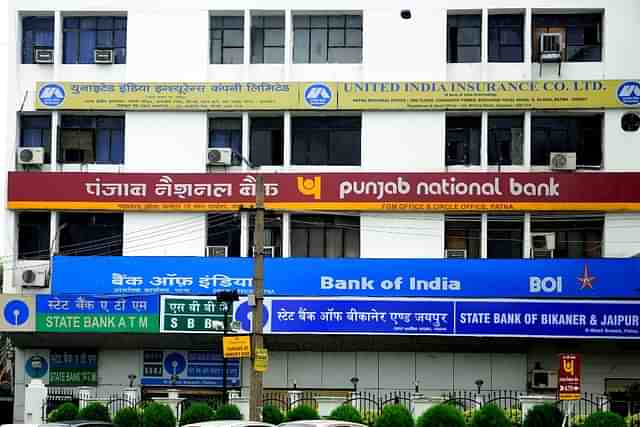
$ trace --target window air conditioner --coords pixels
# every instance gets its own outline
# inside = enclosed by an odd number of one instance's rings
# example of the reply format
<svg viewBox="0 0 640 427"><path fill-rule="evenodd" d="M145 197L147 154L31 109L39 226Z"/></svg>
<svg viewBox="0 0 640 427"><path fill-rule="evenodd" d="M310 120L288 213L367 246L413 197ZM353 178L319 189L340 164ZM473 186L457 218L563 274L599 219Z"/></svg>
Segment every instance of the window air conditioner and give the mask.
<svg viewBox="0 0 640 427"><path fill-rule="evenodd" d="M266 257L275 257L275 247L273 246L264 246L263 249L263 256ZM253 258L256 255L255 246L254 247L253 245L252 250Z"/></svg>
<svg viewBox="0 0 640 427"><path fill-rule="evenodd" d="M533 258L553 258L553 253L555 249L555 233L531 233L531 250Z"/></svg>
<svg viewBox="0 0 640 427"><path fill-rule="evenodd" d="M558 33L542 33L540 36L540 63L556 63L562 61L562 34Z"/></svg>
<svg viewBox="0 0 640 427"><path fill-rule="evenodd" d="M18 164L31 165L40 165L44 163L44 147L20 147L17 151L17 156Z"/></svg>
<svg viewBox="0 0 640 427"><path fill-rule="evenodd" d="M576 170L576 152L550 152L550 168L553 170Z"/></svg>
<svg viewBox="0 0 640 427"><path fill-rule="evenodd" d="M34 62L38 64L53 64L54 60L54 50L49 48L34 48Z"/></svg>
<svg viewBox="0 0 640 427"><path fill-rule="evenodd" d="M207 154L207 164L210 165L227 166L231 165L232 159L232 150L229 148L209 148Z"/></svg>
<svg viewBox="0 0 640 427"><path fill-rule="evenodd" d="M113 54L113 50L111 49L94 49L94 63L97 64L113 64L114 60Z"/></svg>
<svg viewBox="0 0 640 427"><path fill-rule="evenodd" d="M531 375L530 381L531 389L535 389L539 390L546 389L557 389L558 381L558 376L557 372L548 370L533 370L530 375Z"/></svg>
<svg viewBox="0 0 640 427"><path fill-rule="evenodd" d="M445 257L447 258L451 258L466 259L467 257L467 250L465 249L445 249Z"/></svg>
<svg viewBox="0 0 640 427"><path fill-rule="evenodd" d="M19 286L25 288L43 288L48 286L48 264L44 265L41 261L32 266L28 264L17 268L14 273L14 283L16 287Z"/></svg>
<svg viewBox="0 0 640 427"><path fill-rule="evenodd" d="M205 255L208 257L228 257L228 246L216 245L218 246L206 246Z"/></svg>

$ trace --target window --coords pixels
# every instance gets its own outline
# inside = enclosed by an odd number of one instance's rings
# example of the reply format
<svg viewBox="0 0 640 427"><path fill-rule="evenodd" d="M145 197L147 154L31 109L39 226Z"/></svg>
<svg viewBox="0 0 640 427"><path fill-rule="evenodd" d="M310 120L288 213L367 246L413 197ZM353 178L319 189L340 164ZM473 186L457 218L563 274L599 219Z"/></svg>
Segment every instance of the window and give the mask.
<svg viewBox="0 0 640 427"><path fill-rule="evenodd" d="M293 19L294 31L294 40L293 63L362 63L362 16L358 15L295 15Z"/></svg>
<svg viewBox="0 0 640 427"><path fill-rule="evenodd" d="M241 219L239 213L209 213L207 216L207 246L220 246L227 247L227 256L232 257L240 257L241 227Z"/></svg>
<svg viewBox="0 0 640 427"><path fill-rule="evenodd" d="M45 161L46 163L50 162L51 142L51 116L21 116L20 120L21 122L20 147L44 147L45 151Z"/></svg>
<svg viewBox="0 0 640 427"><path fill-rule="evenodd" d="M533 137L532 144L532 165L549 166L550 152L576 152L577 165L584 167L600 167L602 160L602 115L588 115L586 116L534 116L532 120Z"/></svg>
<svg viewBox="0 0 640 427"><path fill-rule="evenodd" d="M447 166L454 165L480 165L481 118L480 116L475 117L465 116L446 116L446 162Z"/></svg>
<svg viewBox="0 0 640 427"><path fill-rule="evenodd" d="M242 118L212 118L209 122L209 148L230 148L232 151L232 165L236 166L241 165L242 153Z"/></svg>
<svg viewBox="0 0 640 427"><path fill-rule="evenodd" d="M361 165L361 117L297 117L292 119L292 164L299 165Z"/></svg>
<svg viewBox="0 0 640 427"><path fill-rule="evenodd" d="M598 258L602 256L602 243L604 224L604 218L599 215L580 215L574 214L570 216L554 215L532 215L531 220L531 233L553 233L555 236L555 249L553 249L553 258Z"/></svg>
<svg viewBox="0 0 640 427"><path fill-rule="evenodd" d="M123 241L123 213L59 213L59 246L61 255L90 256L121 256Z"/></svg>
<svg viewBox="0 0 640 427"><path fill-rule="evenodd" d="M74 116L62 116L61 139L59 146L60 154L58 160L63 163L93 163L122 164L124 160L124 117L116 117Z"/></svg>
<svg viewBox="0 0 640 427"><path fill-rule="evenodd" d="M489 215L487 226L487 258L523 258L523 245L524 217L521 215Z"/></svg>
<svg viewBox="0 0 640 427"><path fill-rule="evenodd" d="M602 14L597 13L590 14L540 15L533 15L533 39L532 43L533 61L538 62L540 58L540 33L559 33L561 37L561 45L563 49L562 60L570 62L601 62L602 46L601 42L602 30Z"/></svg>
<svg viewBox="0 0 640 427"><path fill-rule="evenodd" d="M283 128L283 117L275 118L251 118L251 146L250 159L253 164L258 166L269 165L283 165L283 149L284 145Z"/></svg>
<svg viewBox="0 0 640 427"><path fill-rule="evenodd" d="M481 61L481 23L482 19L480 14L476 15L448 15L447 24L448 48L447 63L472 63Z"/></svg>
<svg viewBox="0 0 640 427"><path fill-rule="evenodd" d="M97 17L64 17L63 64L94 64L94 49L113 49L114 64L126 64L126 49L127 17L101 16Z"/></svg>
<svg viewBox="0 0 640 427"><path fill-rule="evenodd" d="M49 259L50 233L50 212L20 212L18 215L18 259L44 260Z"/></svg>
<svg viewBox="0 0 640 427"><path fill-rule="evenodd" d="M54 16L43 16L41 17L31 16L29 17L24 17L22 21L22 64L31 64L35 63L35 49L54 49Z"/></svg>
<svg viewBox="0 0 640 427"><path fill-rule="evenodd" d="M291 215L291 256L296 257L347 257L358 258L360 254L360 218L348 216L312 215Z"/></svg>
<svg viewBox="0 0 640 427"><path fill-rule="evenodd" d="M520 115L518 116L489 116L488 121L489 132L488 155L489 165L523 165L523 125L524 117Z"/></svg>
<svg viewBox="0 0 640 427"><path fill-rule="evenodd" d="M284 64L284 58L285 20L285 16L252 16L251 41L251 63L256 64Z"/></svg>
<svg viewBox="0 0 640 427"><path fill-rule="evenodd" d="M450 251L449 257L463 257L458 255L464 254L465 258L480 258L481 230L481 215L447 215L445 218L445 248L448 253Z"/></svg>
<svg viewBox="0 0 640 427"><path fill-rule="evenodd" d="M212 16L210 19L210 64L243 64L244 31L244 16Z"/></svg>
<svg viewBox="0 0 640 427"><path fill-rule="evenodd" d="M489 43L488 58L489 62L523 62L524 57L523 38L524 17L521 15L489 15L488 19Z"/></svg>
<svg viewBox="0 0 640 427"><path fill-rule="evenodd" d="M264 225L265 236L264 243L265 248L273 247L273 257L282 257L282 218L281 214L269 212L265 212ZM253 256L255 225L255 215L252 214L249 219L249 256Z"/></svg>

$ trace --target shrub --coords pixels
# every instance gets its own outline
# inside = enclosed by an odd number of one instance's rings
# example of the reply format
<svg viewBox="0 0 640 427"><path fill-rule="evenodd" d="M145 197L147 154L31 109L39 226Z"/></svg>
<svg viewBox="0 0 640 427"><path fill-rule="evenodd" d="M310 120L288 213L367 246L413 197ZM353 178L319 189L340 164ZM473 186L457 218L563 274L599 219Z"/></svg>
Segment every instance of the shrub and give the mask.
<svg viewBox="0 0 640 427"><path fill-rule="evenodd" d="M585 420L586 422L587 416L585 415L577 415L572 417L571 418L570 423L571 427L583 427Z"/></svg>
<svg viewBox="0 0 640 427"><path fill-rule="evenodd" d="M603 411L599 412L595 412L588 416L583 425L583 427L626 427L624 419L619 415L615 413L608 411Z"/></svg>
<svg viewBox="0 0 640 427"><path fill-rule="evenodd" d="M370 426L375 426L375 424L377 420L378 415L376 411L371 411L363 410L362 409L361 414L363 421L362 423L367 425Z"/></svg>
<svg viewBox="0 0 640 427"><path fill-rule="evenodd" d="M328 418L332 420L346 421L351 422L358 423L362 423L363 421L362 417L357 409L352 406L348 404L342 404L334 409L331 413Z"/></svg>
<svg viewBox="0 0 640 427"><path fill-rule="evenodd" d="M141 417L137 409L129 407L120 409L114 416L113 423L120 427L139 427L140 423Z"/></svg>
<svg viewBox="0 0 640 427"><path fill-rule="evenodd" d="M628 427L640 427L640 413L637 413L632 415L628 415L625 419L626 422Z"/></svg>
<svg viewBox="0 0 640 427"><path fill-rule="evenodd" d="M227 404L218 408L215 412L213 420L242 420L243 418L239 408L235 405L231 404Z"/></svg>
<svg viewBox="0 0 640 427"><path fill-rule="evenodd" d="M562 427L563 415L559 408L551 404L544 404L542 405L536 405L529 411L524 420L523 427Z"/></svg>
<svg viewBox="0 0 640 427"><path fill-rule="evenodd" d="M511 421L507 417L502 409L494 405L486 405L479 409L474 415L471 423L471 427L511 427Z"/></svg>
<svg viewBox="0 0 640 427"><path fill-rule="evenodd" d="M264 405L262 414L263 422L272 424L276 425L281 424L284 420L284 415L277 406L269 405Z"/></svg>
<svg viewBox="0 0 640 427"><path fill-rule="evenodd" d="M180 425L183 425L200 422L214 420L214 411L205 403L197 402L199 403L194 403L188 407L180 417Z"/></svg>
<svg viewBox="0 0 640 427"><path fill-rule="evenodd" d="M410 412L402 405L388 405L383 410L379 417L376 419L375 427L414 427L414 421Z"/></svg>
<svg viewBox="0 0 640 427"><path fill-rule="evenodd" d="M513 426L520 426L522 423L522 412L520 408L511 408L507 410L506 409L505 414L510 421Z"/></svg>
<svg viewBox="0 0 640 427"><path fill-rule="evenodd" d="M465 427L465 417L459 409L451 405L440 404L433 406L424 412L418 419L416 423L418 427Z"/></svg>
<svg viewBox="0 0 640 427"><path fill-rule="evenodd" d="M143 415L143 427L175 427L176 423L174 414L168 406L154 402L147 405L144 410Z"/></svg>
<svg viewBox="0 0 640 427"><path fill-rule="evenodd" d="M78 418L83 420L94 421L112 422L109 413L108 408L100 403L96 402L88 405L81 409L78 414Z"/></svg>
<svg viewBox="0 0 640 427"><path fill-rule="evenodd" d="M288 411L286 417L286 421L311 420L320 419L317 411L313 408L307 405L300 405Z"/></svg>
<svg viewBox="0 0 640 427"><path fill-rule="evenodd" d="M465 421L465 425L470 425L474 415L477 409L475 408L471 409L468 409L463 412L464 419Z"/></svg>
<svg viewBox="0 0 640 427"><path fill-rule="evenodd" d="M70 402L66 402L61 405L49 414L48 418L48 422L57 422L73 420L78 418L78 408L75 404Z"/></svg>

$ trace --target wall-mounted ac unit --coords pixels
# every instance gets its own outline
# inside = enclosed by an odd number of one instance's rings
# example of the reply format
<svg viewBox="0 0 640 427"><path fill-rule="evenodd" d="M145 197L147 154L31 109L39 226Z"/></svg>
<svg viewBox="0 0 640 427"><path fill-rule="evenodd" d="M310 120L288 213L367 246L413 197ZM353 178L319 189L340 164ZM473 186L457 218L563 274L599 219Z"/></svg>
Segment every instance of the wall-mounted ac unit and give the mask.
<svg viewBox="0 0 640 427"><path fill-rule="evenodd" d="M563 52L562 34L558 33L542 33L540 36L540 63L556 63L562 61L562 50Z"/></svg>
<svg viewBox="0 0 640 427"><path fill-rule="evenodd" d="M19 147L17 150L17 158L18 164L29 165L40 165L44 163L44 147Z"/></svg>
<svg viewBox="0 0 640 427"><path fill-rule="evenodd" d="M97 64L113 64L114 60L113 51L112 49L94 49L94 63Z"/></svg>
<svg viewBox="0 0 640 427"><path fill-rule="evenodd" d="M209 257L228 257L228 246L218 245L214 246L206 246L205 255Z"/></svg>
<svg viewBox="0 0 640 427"><path fill-rule="evenodd" d="M263 256L266 257L275 257L275 247L273 246L264 246L263 249ZM255 246L254 247L253 245L252 250L253 258L256 255Z"/></svg>
<svg viewBox="0 0 640 427"><path fill-rule="evenodd" d="M34 48L34 62L38 64L53 64L54 60L54 50L50 48Z"/></svg>
<svg viewBox="0 0 640 427"><path fill-rule="evenodd" d="M231 165L232 161L232 150L229 148L209 148L207 154L207 164L210 165L227 166Z"/></svg>
<svg viewBox="0 0 640 427"><path fill-rule="evenodd" d="M445 252L445 257L447 258L451 258L466 259L467 257L467 250L465 249L446 249Z"/></svg>
<svg viewBox="0 0 640 427"><path fill-rule="evenodd" d="M531 250L533 258L553 258L553 254L555 249L556 244L555 233L551 232L547 232L543 233L531 233Z"/></svg>
<svg viewBox="0 0 640 427"><path fill-rule="evenodd" d="M558 383L558 373L554 371L546 370L533 370L530 374L530 385L531 389L539 390L548 389L557 389Z"/></svg>
<svg viewBox="0 0 640 427"><path fill-rule="evenodd" d="M576 170L576 152L550 152L550 168L553 170Z"/></svg>
<svg viewBox="0 0 640 427"><path fill-rule="evenodd" d="M44 261L37 261L39 262L30 263L23 265L19 265L14 272L14 285L26 288L43 288L48 286L48 277L49 265Z"/></svg>

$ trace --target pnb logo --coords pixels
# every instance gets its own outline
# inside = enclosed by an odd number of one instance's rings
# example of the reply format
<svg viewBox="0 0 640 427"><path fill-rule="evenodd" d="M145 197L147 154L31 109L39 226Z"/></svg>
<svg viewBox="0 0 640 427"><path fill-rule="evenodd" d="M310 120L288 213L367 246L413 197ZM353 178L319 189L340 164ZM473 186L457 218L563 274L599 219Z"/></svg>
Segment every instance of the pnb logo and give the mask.
<svg viewBox="0 0 640 427"><path fill-rule="evenodd" d="M617 91L617 96L619 100L622 104L631 106L640 104L640 83L633 81L626 81L620 85Z"/></svg>
<svg viewBox="0 0 640 427"><path fill-rule="evenodd" d="M314 83L306 88L304 95L305 100L307 104L314 108L320 108L325 106L331 101L332 95L331 89L326 84L320 83Z"/></svg>
<svg viewBox="0 0 640 427"><path fill-rule="evenodd" d="M38 94L41 103L46 106L53 107L60 105L64 100L65 96L65 92L63 86L55 83L50 83L52 84L47 84L42 87L41 88Z"/></svg>

